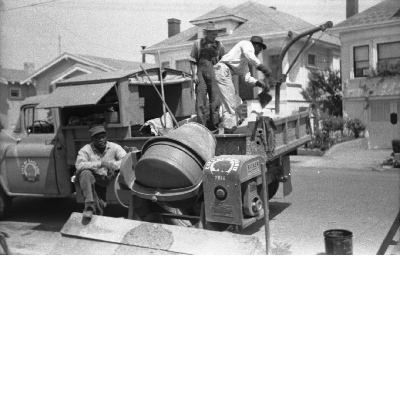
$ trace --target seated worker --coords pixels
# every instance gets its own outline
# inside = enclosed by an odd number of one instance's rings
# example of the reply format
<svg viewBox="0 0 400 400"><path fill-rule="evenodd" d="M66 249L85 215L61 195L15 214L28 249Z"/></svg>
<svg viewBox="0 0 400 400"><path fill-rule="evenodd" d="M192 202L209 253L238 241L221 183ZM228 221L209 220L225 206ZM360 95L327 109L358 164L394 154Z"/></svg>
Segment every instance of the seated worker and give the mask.
<svg viewBox="0 0 400 400"><path fill-rule="evenodd" d="M126 152L120 145L107 141L106 129L103 126L99 125L91 128L89 131L92 143L85 145L78 153L76 164L76 185L82 190L85 204L83 215L84 218L91 219L93 214L103 215L103 211L107 204L106 199L107 187L115 175L115 171L119 170L121 161L125 156Z"/></svg>

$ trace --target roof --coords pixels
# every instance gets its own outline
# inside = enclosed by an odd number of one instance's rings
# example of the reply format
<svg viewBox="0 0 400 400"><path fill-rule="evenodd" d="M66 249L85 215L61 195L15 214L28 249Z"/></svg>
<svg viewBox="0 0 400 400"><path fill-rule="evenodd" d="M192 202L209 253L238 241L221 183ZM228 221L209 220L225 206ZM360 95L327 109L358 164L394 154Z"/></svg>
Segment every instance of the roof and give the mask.
<svg viewBox="0 0 400 400"><path fill-rule="evenodd" d="M105 65L113 68L119 70L124 70L136 68L140 68L141 62L137 62L124 60L108 58L94 56L88 55L81 55L80 57L97 62L99 62Z"/></svg>
<svg viewBox="0 0 400 400"><path fill-rule="evenodd" d="M24 80L28 75L28 73L24 70L10 69L4 68L0 68L0 81L2 81L2 83L13 82L20 82Z"/></svg>
<svg viewBox="0 0 400 400"><path fill-rule="evenodd" d="M72 59L81 65L89 66L101 71L110 71L126 69L130 69L139 68L141 63L132 61L115 59L99 57L95 56L87 55L74 54L65 52L61 55L39 69L30 75L25 77L25 82L26 82L45 72L48 69L52 67L63 60L68 59ZM148 64L153 66L156 64Z"/></svg>
<svg viewBox="0 0 400 400"><path fill-rule="evenodd" d="M64 80L58 83L58 86L61 86L65 84L77 83L78 84L91 82L108 81L106 80L112 81L136 75L136 74L145 75L141 68L135 68L137 69L124 70L105 72L96 72L96 73L80 75L69 79ZM184 75L186 76L191 75L178 70L167 68L163 68L163 71L167 71L168 75L174 75L179 76ZM156 72L158 75L159 67L149 64L142 64L145 70L152 73Z"/></svg>
<svg viewBox="0 0 400 400"><path fill-rule="evenodd" d="M369 8L360 13L356 14L349 18L343 21L336 25L333 29L342 30L346 30L342 28L351 28L364 26L368 26L372 24L386 23L391 22L400 22L400 4L399 0L385 0Z"/></svg>
<svg viewBox="0 0 400 400"><path fill-rule="evenodd" d="M37 108L48 108L65 107L87 105L95 105L100 101L115 84L115 82L102 82L88 85L70 86L61 86L56 88L56 90L43 100L40 103Z"/></svg>
<svg viewBox="0 0 400 400"><path fill-rule="evenodd" d="M44 94L46 95L40 95L28 97L23 100L21 104L21 105L32 104L38 104L46 98L48 97L48 94Z"/></svg>
<svg viewBox="0 0 400 400"><path fill-rule="evenodd" d="M248 39L253 35L257 35L264 36L281 34L286 37L288 30L296 34L315 26L299 18L253 1L250 1L233 8L223 7L219 7L191 21L193 23L212 18L219 21L221 17L235 16L246 20L236 28L231 35L217 37L221 42ZM158 48L181 45L190 44L197 38L198 28L195 26L179 33L145 49L144 53L153 51ZM318 37L318 33L312 37L339 46L340 44L338 37L324 33Z"/></svg>
<svg viewBox="0 0 400 400"><path fill-rule="evenodd" d="M142 70L139 66L139 68L125 70L121 70L105 72L95 72L91 74L86 74L77 76L69 79L64 80L59 84L70 83L78 83L92 81L111 80L115 80L127 77L136 73L142 72ZM145 69L149 69L149 64L142 64ZM154 69L154 64L150 66Z"/></svg>
<svg viewBox="0 0 400 400"><path fill-rule="evenodd" d="M190 21L190 22L194 24L197 22L213 19L212 20L223 18L235 17L236 15L233 14L233 9L223 6L221 6L195 19Z"/></svg>

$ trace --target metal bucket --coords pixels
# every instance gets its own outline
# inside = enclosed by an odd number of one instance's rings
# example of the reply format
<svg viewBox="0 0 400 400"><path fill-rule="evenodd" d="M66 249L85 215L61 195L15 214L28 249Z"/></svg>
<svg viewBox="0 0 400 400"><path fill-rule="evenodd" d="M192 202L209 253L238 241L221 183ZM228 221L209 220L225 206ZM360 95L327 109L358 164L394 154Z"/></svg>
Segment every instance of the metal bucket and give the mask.
<svg viewBox="0 0 400 400"><path fill-rule="evenodd" d="M142 155L135 168L135 173L137 181L144 187L158 189L178 189L188 187L198 183L201 179L204 165L206 161L213 157L215 153L216 141L212 134L208 129L201 125L196 123L188 123L163 136L150 139L145 143L142 149Z"/></svg>
<svg viewBox="0 0 400 400"><path fill-rule="evenodd" d="M347 230L341 229L332 229L324 232L325 250L326 255L353 255L352 235L353 236L352 232Z"/></svg>

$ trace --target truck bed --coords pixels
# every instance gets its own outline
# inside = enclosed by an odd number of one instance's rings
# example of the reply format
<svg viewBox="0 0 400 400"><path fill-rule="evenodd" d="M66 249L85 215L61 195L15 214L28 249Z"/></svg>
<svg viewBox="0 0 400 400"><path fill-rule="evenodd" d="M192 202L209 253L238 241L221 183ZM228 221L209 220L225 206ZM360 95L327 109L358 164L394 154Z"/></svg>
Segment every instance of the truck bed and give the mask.
<svg viewBox="0 0 400 400"><path fill-rule="evenodd" d="M289 116L272 118L276 129L267 130L263 129L262 120L268 125L270 118L262 116L258 122L255 115L251 116L247 121L238 128L235 134L224 134L216 136L217 142L216 155L228 154L237 155L261 155L271 160L295 150L311 140L308 127L308 111L293 114Z"/></svg>
<svg viewBox="0 0 400 400"><path fill-rule="evenodd" d="M309 141L310 137L308 127L308 112L306 111L283 117L272 118L276 129L265 131L265 125L263 129L262 120L268 125L270 117L260 117L258 122L254 114L238 128L235 134L219 134L215 136L217 142L216 149L216 155L261 155L270 161L295 150ZM64 127L63 131L66 133L68 160L68 165L74 165L76 160L77 153L81 147L89 142L87 127ZM108 140L127 147L135 147L140 150L146 141L155 136L150 136L132 137L131 131L127 128L116 128L112 129L108 129Z"/></svg>

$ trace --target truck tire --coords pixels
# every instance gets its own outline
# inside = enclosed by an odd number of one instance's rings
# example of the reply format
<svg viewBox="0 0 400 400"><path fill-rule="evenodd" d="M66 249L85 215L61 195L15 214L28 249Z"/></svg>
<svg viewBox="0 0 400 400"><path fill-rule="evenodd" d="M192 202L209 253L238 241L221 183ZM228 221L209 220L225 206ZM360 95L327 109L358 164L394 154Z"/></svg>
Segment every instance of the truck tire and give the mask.
<svg viewBox="0 0 400 400"><path fill-rule="evenodd" d="M279 181L274 181L269 184L268 185L268 198L271 199L274 197L277 192L279 188Z"/></svg>
<svg viewBox="0 0 400 400"><path fill-rule="evenodd" d="M0 187L0 219L4 218L9 212L11 208L12 203L12 199L5 193L1 186Z"/></svg>

